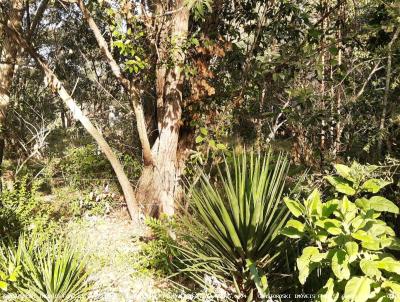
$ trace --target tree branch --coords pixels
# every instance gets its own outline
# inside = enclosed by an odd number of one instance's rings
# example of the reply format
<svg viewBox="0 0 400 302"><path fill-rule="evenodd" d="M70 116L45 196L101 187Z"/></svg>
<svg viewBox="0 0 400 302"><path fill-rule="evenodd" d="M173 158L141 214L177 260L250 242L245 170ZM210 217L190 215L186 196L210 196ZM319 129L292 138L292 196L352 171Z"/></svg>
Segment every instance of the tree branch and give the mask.
<svg viewBox="0 0 400 302"><path fill-rule="evenodd" d="M29 28L28 35L27 35L29 38L30 39L33 35L42 18L45 11L49 2L49 0L42 0L36 12L31 24Z"/></svg>
<svg viewBox="0 0 400 302"><path fill-rule="evenodd" d="M143 159L145 165L154 165L149 139L147 134L143 106L141 100L141 95L139 89L133 85L134 84L124 76L119 66L109 49L107 43L94 20L91 16L89 11L84 4L82 0L78 0L77 3L82 13L85 20L88 24L94 35L99 46L112 70L112 71L121 84L129 94L136 118L137 128L143 151Z"/></svg>

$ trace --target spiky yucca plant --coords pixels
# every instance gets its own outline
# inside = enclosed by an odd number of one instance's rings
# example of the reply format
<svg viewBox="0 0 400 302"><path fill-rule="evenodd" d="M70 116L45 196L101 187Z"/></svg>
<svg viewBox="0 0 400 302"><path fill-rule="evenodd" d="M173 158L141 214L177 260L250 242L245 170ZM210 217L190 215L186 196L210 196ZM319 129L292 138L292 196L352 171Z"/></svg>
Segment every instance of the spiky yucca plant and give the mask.
<svg viewBox="0 0 400 302"><path fill-rule="evenodd" d="M274 158L272 151L265 156L254 152L235 154L231 161L226 160L219 168L215 179L203 173L198 183L192 187L189 193L190 199L190 210L183 214L185 243L180 245L179 249L182 255L182 264L181 271L188 273L195 280L201 284L204 274L212 274L221 279L230 279L234 288L248 299L255 300L256 288L259 296L264 297L269 293L269 289L266 274L274 266L279 255L282 238L279 233L287 218L288 212L282 204L281 200L288 168L288 160L284 155L280 154Z"/></svg>
<svg viewBox="0 0 400 302"><path fill-rule="evenodd" d="M88 285L85 261L79 252L78 252L69 244L62 241L51 241L38 246L31 247L23 253L21 260L22 272L22 278L23 280L17 289L25 301L38 302L73 302L80 301L87 293L89 288Z"/></svg>

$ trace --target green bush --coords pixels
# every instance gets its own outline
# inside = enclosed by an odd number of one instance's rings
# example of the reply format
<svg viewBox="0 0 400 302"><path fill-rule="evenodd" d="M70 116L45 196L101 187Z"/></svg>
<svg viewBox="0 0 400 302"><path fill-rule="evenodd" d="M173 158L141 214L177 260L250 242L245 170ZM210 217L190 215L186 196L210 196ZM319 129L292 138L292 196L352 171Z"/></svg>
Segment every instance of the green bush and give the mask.
<svg viewBox="0 0 400 302"><path fill-rule="evenodd" d="M54 167L49 168L56 177L62 177L69 184L80 188L94 185L103 184L105 179L107 181L115 179L115 176L111 165L102 152L98 148L96 144L88 144L88 145L77 147L71 147L66 150L64 158L53 162ZM129 178L133 179L139 177L141 169L140 161L135 160L132 156L125 154L119 154L119 157Z"/></svg>
<svg viewBox="0 0 400 302"><path fill-rule="evenodd" d="M39 182L35 181L29 182L30 176L27 175L16 181L12 189L5 188L1 193L0 198L0 233L1 237L9 236L16 238L22 230L29 230L34 229L39 231L44 229L48 224L50 220L51 204L41 202L38 198L37 190L39 186Z"/></svg>
<svg viewBox="0 0 400 302"><path fill-rule="evenodd" d="M70 184L80 186L87 183L87 179L95 180L97 179L112 178L112 168L110 164L104 156L98 149L95 144L87 144L89 145L78 147L71 147L66 150L66 154L59 164L62 175Z"/></svg>
<svg viewBox="0 0 400 302"><path fill-rule="evenodd" d="M14 242L10 241L3 241L0 246L0 289L4 292L9 292L11 286L11 291L15 290L14 284L19 281L21 273L21 259L23 251L23 244L19 244L15 247ZM23 237L20 237L19 243L23 241ZM0 293L0 297L2 296Z"/></svg>
<svg viewBox="0 0 400 302"><path fill-rule="evenodd" d="M211 275L219 282L226 283L225 289L229 291L234 290L233 294L241 295L254 300L265 297L270 291L269 283L267 279L268 273L273 272L279 265L283 241L279 234L281 227L285 224L288 212L281 203L281 199L288 167L288 162L285 156L280 155L274 159L271 151L265 156L251 152L248 154L234 154L232 160L225 160L224 165L220 166L218 173L214 179L203 173L198 184L194 185L189 193L190 203L190 209L179 219L183 221L179 236L185 239L177 246L181 255L180 271L188 275L199 284L204 286L204 276Z"/></svg>
<svg viewBox="0 0 400 302"><path fill-rule="evenodd" d="M400 242L392 228L379 218L385 213L399 214L399 209L394 203L383 197L376 194L391 182L380 179L369 177L377 166L363 166L354 162L351 167L339 164L335 166L338 175L324 177L334 188L334 197L325 202L321 198L319 190L314 190L308 198L302 202L285 198L284 201L291 212L297 219L290 219L281 233L292 238L308 238L310 245L303 249L302 255L297 259L297 267L299 271L299 280L302 285L314 271L318 270L320 277L326 282L319 292L319 301L400 301L400 262L391 254L389 250L400 250Z"/></svg>
<svg viewBox="0 0 400 302"><path fill-rule="evenodd" d="M153 236L154 236L151 241L141 243L141 249L138 255L139 260L137 263L136 268L140 270L146 269L150 269L162 276L166 276L172 274L176 271L176 260L179 255L173 235L176 230L176 225L175 221L170 219L167 217L161 217L157 219L149 217L145 221L146 225L150 228Z"/></svg>

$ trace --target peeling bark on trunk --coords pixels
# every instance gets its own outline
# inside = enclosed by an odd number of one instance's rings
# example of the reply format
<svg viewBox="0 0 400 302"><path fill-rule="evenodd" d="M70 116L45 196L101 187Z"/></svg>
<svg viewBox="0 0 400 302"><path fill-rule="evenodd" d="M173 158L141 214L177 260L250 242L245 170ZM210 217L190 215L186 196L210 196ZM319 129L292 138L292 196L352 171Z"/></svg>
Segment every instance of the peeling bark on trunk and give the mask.
<svg viewBox="0 0 400 302"><path fill-rule="evenodd" d="M144 207L147 214L154 216L164 213L171 216L174 212L174 200L179 191L179 180L182 170L182 156L178 156L178 144L180 135L183 73L182 72L185 56L183 49L188 33L189 11L185 4L185 0L174 0L174 7L169 8L174 13L162 16L167 3L160 1L154 4L156 12L162 17L159 26L160 31L159 42L157 46L158 54L158 65L156 69L156 89L157 93L156 102L158 134L152 147L150 148L149 136L146 127L146 121L142 103L141 91L124 77L105 40L82 0L78 0L77 3L94 35L114 74L128 93L131 99L131 105L135 112L137 127L142 146L144 163L144 168L138 186L136 198ZM167 67L166 61L172 63L173 67ZM172 53L168 53L167 49L172 49Z"/></svg>
<svg viewBox="0 0 400 302"><path fill-rule="evenodd" d="M160 42L156 46L157 59L156 70L156 86L155 84L156 92L156 108L157 123L158 131L161 131L164 106L164 101L166 81L166 76L167 70L166 65L168 57L167 42L168 33L167 29L168 27L167 20L163 17L158 25L159 39ZM155 10L156 15L162 15L163 11L162 4L157 2Z"/></svg>
<svg viewBox="0 0 400 302"><path fill-rule="evenodd" d="M5 144L5 138L4 134L5 128L7 111L10 100L10 93L18 50L18 46L6 33L4 36L2 51L0 57L0 174L1 172L1 167L3 159ZM17 29L21 28L24 5L24 1L20 0L15 0L11 2L11 9L7 24L7 25Z"/></svg>
<svg viewBox="0 0 400 302"><path fill-rule="evenodd" d="M145 166L138 185L136 197L139 203L143 204L145 209L145 213L156 217L163 213L169 216L174 214L175 207L174 203L175 199L179 194L179 184L182 171L182 165L179 159L178 152L179 137L181 122L182 87L183 79L182 66L185 60L185 55L181 49L187 37L188 32L189 12L186 7L182 8L184 5L184 0L177 0L175 9L178 11L173 15L171 34L170 32L169 38L173 41L175 47L170 57L171 62L174 62L174 66L166 70L160 67L157 71L157 104L158 110L159 132L159 136L152 148L152 154L154 161L154 165L149 165Z"/></svg>

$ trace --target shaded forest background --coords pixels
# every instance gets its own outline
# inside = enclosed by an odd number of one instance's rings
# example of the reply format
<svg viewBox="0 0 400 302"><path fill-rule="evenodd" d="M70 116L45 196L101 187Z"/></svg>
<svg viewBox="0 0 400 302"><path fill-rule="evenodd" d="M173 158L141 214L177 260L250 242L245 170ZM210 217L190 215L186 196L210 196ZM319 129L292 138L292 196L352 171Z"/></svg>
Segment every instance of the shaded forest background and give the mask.
<svg viewBox="0 0 400 302"><path fill-rule="evenodd" d="M123 75L137 89L150 148L161 134L156 120L160 118L160 95L171 83L160 83L160 74L173 70L176 60L180 60L178 85L180 114L173 122L179 137L170 156L179 168L175 178L180 178L188 162L210 163L218 158L218 151L239 144L263 149L270 144L289 153L294 163L319 170L324 169L332 161L346 161L350 159L373 163L398 159L399 114L398 109L399 57L398 28L399 8L395 1L322 1L190 1L186 4L192 8L186 37L179 43L171 32L172 24L177 18L173 11L176 4L121 1L91 1L87 4L96 23ZM78 106L99 130L122 161L131 179L138 178L146 150L138 130L134 106L120 81L115 77L79 7L69 1L20 1L21 23L18 30L39 55L45 58L50 68L77 102ZM62 163L68 160L68 152L87 152L96 157L95 147L83 147L94 142L65 105L43 80L43 74L27 51L6 35L3 30L3 55L8 43L15 44L16 50L14 73L9 91L9 101L3 108L2 136L5 140L4 157L8 166L3 169L13 177L35 165L34 177L58 177L76 173L77 169ZM2 1L2 27L8 23L14 1ZM104 170L94 168L87 172L101 174ZM140 199L146 199L145 190ZM78 162L76 168L85 166ZM178 43L179 51L173 48Z"/></svg>

